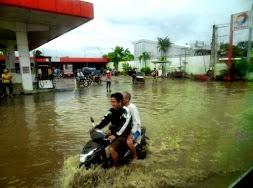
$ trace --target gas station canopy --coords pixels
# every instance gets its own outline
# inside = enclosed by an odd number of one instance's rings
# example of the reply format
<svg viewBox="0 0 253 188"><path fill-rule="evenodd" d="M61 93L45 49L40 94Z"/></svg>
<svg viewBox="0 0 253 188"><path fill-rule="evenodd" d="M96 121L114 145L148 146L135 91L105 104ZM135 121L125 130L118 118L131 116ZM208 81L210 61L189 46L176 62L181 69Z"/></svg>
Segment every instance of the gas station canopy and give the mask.
<svg viewBox="0 0 253 188"><path fill-rule="evenodd" d="M34 90L33 83L34 81L31 70L30 56L29 51L34 49L63 34L93 19L94 17L93 4L77 0L0 0L0 48L4 48L6 59L5 63L7 68L12 72L15 65L15 50L17 49L19 53L20 66L23 90L29 92Z"/></svg>
<svg viewBox="0 0 253 188"><path fill-rule="evenodd" d="M93 4L78 0L0 0L0 45L4 46L6 40L16 40L16 23L26 23L29 50L32 50L65 33L93 19L94 17Z"/></svg>

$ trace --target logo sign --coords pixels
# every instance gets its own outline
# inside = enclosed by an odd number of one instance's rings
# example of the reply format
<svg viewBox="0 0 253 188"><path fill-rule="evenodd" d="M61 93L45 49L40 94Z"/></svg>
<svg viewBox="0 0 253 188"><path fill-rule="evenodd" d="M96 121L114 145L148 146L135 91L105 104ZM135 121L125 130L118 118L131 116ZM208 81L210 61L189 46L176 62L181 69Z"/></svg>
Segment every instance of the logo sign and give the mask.
<svg viewBox="0 0 253 188"><path fill-rule="evenodd" d="M248 29L250 24L250 11L248 11L239 13L233 15L233 31L241 30L246 29Z"/></svg>

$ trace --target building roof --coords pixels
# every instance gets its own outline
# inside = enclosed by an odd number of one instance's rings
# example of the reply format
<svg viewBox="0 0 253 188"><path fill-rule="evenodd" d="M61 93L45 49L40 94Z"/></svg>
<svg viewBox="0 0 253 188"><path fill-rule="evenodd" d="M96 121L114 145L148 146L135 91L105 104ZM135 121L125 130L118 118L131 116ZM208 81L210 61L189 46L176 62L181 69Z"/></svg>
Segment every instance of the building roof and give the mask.
<svg viewBox="0 0 253 188"><path fill-rule="evenodd" d="M156 46L158 42L156 41L149 40L145 39L139 39L141 40L134 41L133 44L144 43L149 43L156 44Z"/></svg>
<svg viewBox="0 0 253 188"><path fill-rule="evenodd" d="M63 34L93 19L94 17L94 12L93 5L94 4L78 0L0 0L0 45L4 45L4 40L16 40L16 35L14 31L17 22L26 23L28 31L28 38L29 46L30 50L34 49Z"/></svg>

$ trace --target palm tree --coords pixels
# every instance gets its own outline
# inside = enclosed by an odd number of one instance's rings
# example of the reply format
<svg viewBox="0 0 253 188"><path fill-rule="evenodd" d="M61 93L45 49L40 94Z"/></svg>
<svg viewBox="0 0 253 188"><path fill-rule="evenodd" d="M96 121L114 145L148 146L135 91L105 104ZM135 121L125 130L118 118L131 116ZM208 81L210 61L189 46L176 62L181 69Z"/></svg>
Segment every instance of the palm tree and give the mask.
<svg viewBox="0 0 253 188"><path fill-rule="evenodd" d="M102 57L106 57L110 59L110 61L114 63L114 66L117 71L118 71L118 65L120 61L130 61L134 59L133 53L132 55L128 48L126 49L125 49L122 47L117 46L112 50L114 51L107 53L109 54L107 54Z"/></svg>
<svg viewBox="0 0 253 188"><path fill-rule="evenodd" d="M159 51L161 52L161 56L165 61L166 59L166 55L168 51L171 46L171 43L169 38L168 37L162 38L158 37L158 46L157 46Z"/></svg>
<svg viewBox="0 0 253 188"><path fill-rule="evenodd" d="M161 61L162 61L166 62L167 58L166 59L166 54L168 53L170 46L171 48L171 43L169 38L166 36L167 37L163 38L158 37L158 46L157 46L160 53L161 51ZM162 71L163 73L162 72L163 76L165 74L165 70L164 63L162 65Z"/></svg>
<svg viewBox="0 0 253 188"><path fill-rule="evenodd" d="M140 64L140 68L141 68L142 56L143 55L139 55L138 58Z"/></svg>
<svg viewBox="0 0 253 188"><path fill-rule="evenodd" d="M44 54L39 50L37 50L33 52L34 57L40 57Z"/></svg>
<svg viewBox="0 0 253 188"><path fill-rule="evenodd" d="M151 57L149 53L147 52L143 52L142 54L142 58L145 64L145 69L146 67L146 65L147 59L148 61Z"/></svg>

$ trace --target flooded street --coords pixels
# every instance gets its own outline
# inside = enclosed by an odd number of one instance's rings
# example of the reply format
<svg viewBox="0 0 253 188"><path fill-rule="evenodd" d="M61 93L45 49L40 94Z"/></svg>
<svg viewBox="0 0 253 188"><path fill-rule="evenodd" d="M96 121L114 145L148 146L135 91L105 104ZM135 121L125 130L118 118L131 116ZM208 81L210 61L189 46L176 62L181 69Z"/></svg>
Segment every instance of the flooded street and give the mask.
<svg viewBox="0 0 253 188"><path fill-rule="evenodd" d="M138 163L116 169L112 168L107 171L100 169L86 171L77 169L79 159L78 155L82 147L89 138L88 131L90 127L89 117L93 116L98 123L110 106L104 83L100 86L94 86L69 92L47 93L25 96L19 96L0 102L0 187L110 187L217 187L226 187L253 164L253 83L245 83L241 82L229 83L216 82L204 83L187 80L158 80L157 83L152 83L152 78L145 83L132 86L131 79L120 77L112 83L112 91L130 91L133 96L133 101L137 106L141 114L142 123L147 129L147 134L150 138L149 143L149 154L147 159Z"/></svg>

